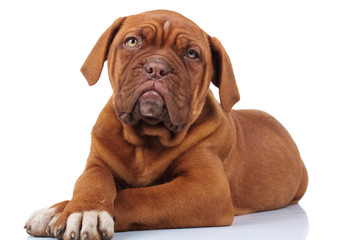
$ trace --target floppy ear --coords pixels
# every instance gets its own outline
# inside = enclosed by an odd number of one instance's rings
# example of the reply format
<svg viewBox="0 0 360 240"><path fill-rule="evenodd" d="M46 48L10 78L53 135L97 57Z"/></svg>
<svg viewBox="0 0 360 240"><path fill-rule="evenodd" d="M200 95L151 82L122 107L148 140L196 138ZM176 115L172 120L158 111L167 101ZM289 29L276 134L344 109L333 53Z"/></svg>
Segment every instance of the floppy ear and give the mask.
<svg viewBox="0 0 360 240"><path fill-rule="evenodd" d="M101 74L104 63L107 59L108 51L111 43L116 34L120 28L125 18L118 18L101 36L95 45L85 61L82 67L81 66L81 71L90 86L94 85L98 80Z"/></svg>
<svg viewBox="0 0 360 240"><path fill-rule="evenodd" d="M214 74L212 82L215 86L219 88L219 92L221 104L223 108L226 112L230 112L234 104L240 100L240 96L238 90L230 59L224 48L221 43L217 38L213 37L208 37L210 45L214 70Z"/></svg>

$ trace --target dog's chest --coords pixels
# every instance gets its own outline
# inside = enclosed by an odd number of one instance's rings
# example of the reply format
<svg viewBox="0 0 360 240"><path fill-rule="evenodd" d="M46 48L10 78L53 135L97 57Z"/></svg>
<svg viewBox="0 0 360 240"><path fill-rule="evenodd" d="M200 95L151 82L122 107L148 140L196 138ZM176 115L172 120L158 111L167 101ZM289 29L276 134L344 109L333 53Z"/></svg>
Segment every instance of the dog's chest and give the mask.
<svg viewBox="0 0 360 240"><path fill-rule="evenodd" d="M174 159L174 156L171 154L166 154L161 151L155 151L150 148L137 146L134 150L126 164L123 165L124 169L121 169L120 176L125 183L130 187L143 187L152 185L160 183L162 181L166 181L165 173L171 163Z"/></svg>

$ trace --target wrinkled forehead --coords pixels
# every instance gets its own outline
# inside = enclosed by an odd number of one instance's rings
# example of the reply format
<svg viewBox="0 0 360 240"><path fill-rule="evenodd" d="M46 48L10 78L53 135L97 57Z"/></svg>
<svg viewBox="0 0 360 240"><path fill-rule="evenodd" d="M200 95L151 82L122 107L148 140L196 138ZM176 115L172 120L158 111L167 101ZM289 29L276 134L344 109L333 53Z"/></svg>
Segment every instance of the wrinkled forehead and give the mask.
<svg viewBox="0 0 360 240"><path fill-rule="evenodd" d="M159 45L172 44L176 42L181 42L184 44L188 43L190 45L195 42L202 45L208 45L208 41L206 35L203 30L190 20L179 14L174 12L164 11L153 11L127 17L122 26L118 34L125 38L136 36L143 38L155 44Z"/></svg>

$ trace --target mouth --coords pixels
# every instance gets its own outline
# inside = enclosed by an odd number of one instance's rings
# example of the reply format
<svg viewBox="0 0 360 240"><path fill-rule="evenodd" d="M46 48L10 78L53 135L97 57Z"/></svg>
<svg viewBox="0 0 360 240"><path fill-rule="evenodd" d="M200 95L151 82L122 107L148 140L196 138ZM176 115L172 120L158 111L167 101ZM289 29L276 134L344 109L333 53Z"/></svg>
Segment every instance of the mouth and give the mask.
<svg viewBox="0 0 360 240"><path fill-rule="evenodd" d="M163 96L159 92L155 90L147 90L140 95L133 107L132 112L123 112L118 114L118 119L123 122L130 125L134 125L142 122L146 124L151 126L160 125L164 126L173 132L177 132L183 129L187 124L175 125L171 122L166 103Z"/></svg>
<svg viewBox="0 0 360 240"><path fill-rule="evenodd" d="M138 105L139 103L140 113L145 120L148 119L146 120L160 119L165 111L166 111L166 105L164 100L162 96L157 92L153 90L149 90L151 91L147 91L140 96L137 102Z"/></svg>

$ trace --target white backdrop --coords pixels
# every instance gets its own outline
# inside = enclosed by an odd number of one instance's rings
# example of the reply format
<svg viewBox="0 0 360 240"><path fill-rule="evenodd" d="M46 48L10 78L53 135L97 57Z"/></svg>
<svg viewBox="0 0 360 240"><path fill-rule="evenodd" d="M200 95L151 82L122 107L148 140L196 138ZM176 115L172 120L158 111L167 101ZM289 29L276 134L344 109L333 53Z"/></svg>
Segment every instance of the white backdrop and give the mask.
<svg viewBox="0 0 360 240"><path fill-rule="evenodd" d="M0 206L0 226L2 239L26 239L27 235L22 228L27 217L34 210L71 197L73 184L84 168L90 145L90 131L100 111L112 93L105 69L97 85L89 87L79 70L91 49L104 30L118 17L155 9L168 9L178 11L195 22L209 34L220 39L227 50L232 61L242 100L234 107L238 109L253 108L265 110L277 118L289 130L298 146L309 173L309 189L300 204L308 215L310 228L307 239L360 239L359 227L360 203L359 189L360 131L360 96L360 5L358 1L339 0L269 1L183 1L140 1L1 1L0 6L0 180L1 187Z"/></svg>

